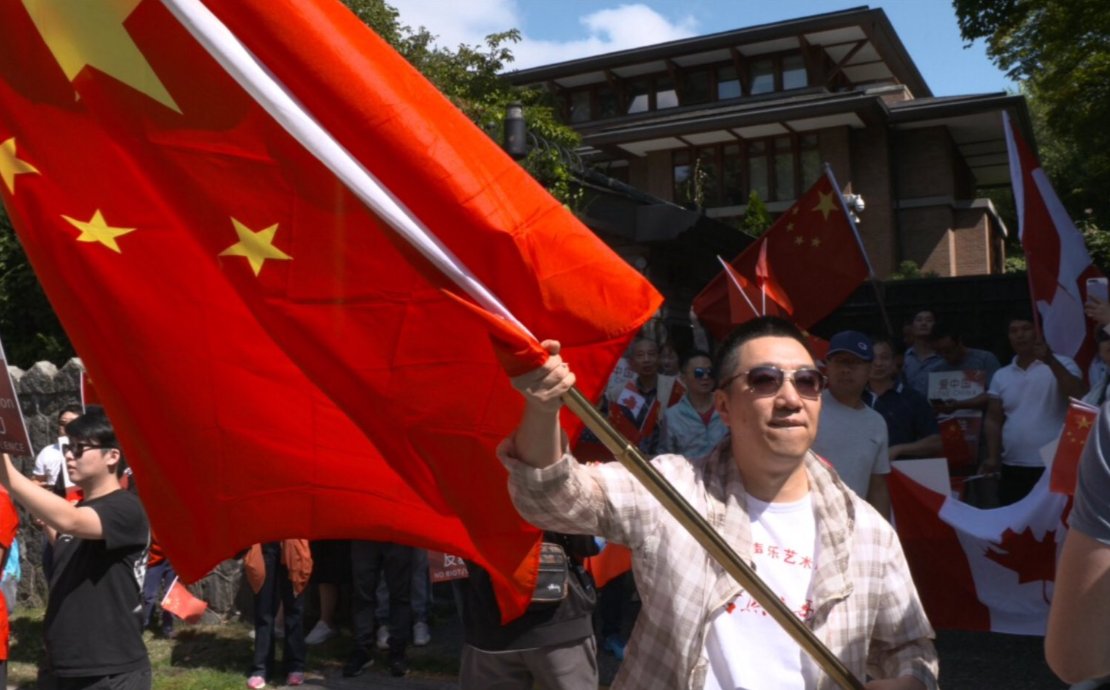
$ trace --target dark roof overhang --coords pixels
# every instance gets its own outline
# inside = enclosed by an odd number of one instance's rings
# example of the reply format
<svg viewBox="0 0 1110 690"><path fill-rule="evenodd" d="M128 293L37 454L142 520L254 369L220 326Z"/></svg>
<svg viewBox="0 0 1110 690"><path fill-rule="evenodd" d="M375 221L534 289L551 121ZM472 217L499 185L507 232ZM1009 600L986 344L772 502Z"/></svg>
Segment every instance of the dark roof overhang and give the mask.
<svg viewBox="0 0 1110 690"><path fill-rule="evenodd" d="M754 55L799 47L803 44L822 47L837 61L848 53L853 42L864 41L868 49L852 59L846 70L858 70L853 82L893 80L906 85L916 97L930 97L932 93L883 10L864 6L844 10L706 35L531 68L504 72L503 77L514 85L550 84L560 88L604 81L609 73L622 77L655 71L653 65L662 71L669 60L682 67L726 58L732 48L744 55Z"/></svg>
<svg viewBox="0 0 1110 690"><path fill-rule="evenodd" d="M901 131L940 126L946 127L961 155L973 173L978 187L1003 187L1011 184L1006 140L1001 113L1006 111L1027 142L1035 148L1035 140L1027 104L1024 96L1001 93L920 99L893 104L889 108L889 121L892 129Z"/></svg>

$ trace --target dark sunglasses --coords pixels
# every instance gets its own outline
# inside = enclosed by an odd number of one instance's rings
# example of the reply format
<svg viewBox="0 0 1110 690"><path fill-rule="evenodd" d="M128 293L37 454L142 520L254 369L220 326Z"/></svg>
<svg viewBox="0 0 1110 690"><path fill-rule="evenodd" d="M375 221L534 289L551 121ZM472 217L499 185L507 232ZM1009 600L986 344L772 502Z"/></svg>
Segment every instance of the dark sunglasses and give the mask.
<svg viewBox="0 0 1110 690"><path fill-rule="evenodd" d="M103 449L103 446L82 443L78 442L66 446L66 450L64 452L72 453L75 459L79 458L83 455L85 451L92 449Z"/></svg>
<svg viewBox="0 0 1110 690"><path fill-rule="evenodd" d="M741 377L746 377L747 388L759 396L767 396L776 394L781 388L785 380L789 379L792 383L799 396L813 399L818 398L826 385L827 379L821 372L813 368L803 368L792 370L783 370L777 367L768 365L755 367L747 371L739 372L721 383L720 388L724 389L733 381Z"/></svg>
<svg viewBox="0 0 1110 690"><path fill-rule="evenodd" d="M696 379L713 378L714 372L712 368L696 367L693 370L693 377Z"/></svg>

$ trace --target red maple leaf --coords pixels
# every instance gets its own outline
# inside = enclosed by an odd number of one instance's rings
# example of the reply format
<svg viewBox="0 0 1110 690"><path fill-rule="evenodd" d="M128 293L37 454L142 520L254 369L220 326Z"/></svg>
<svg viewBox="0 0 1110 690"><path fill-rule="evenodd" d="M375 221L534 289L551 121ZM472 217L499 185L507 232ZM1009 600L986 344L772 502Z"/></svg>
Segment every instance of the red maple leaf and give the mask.
<svg viewBox="0 0 1110 690"><path fill-rule="evenodd" d="M1001 536L1001 540L997 547L988 548L985 553L985 557L1008 569L1015 571L1018 575L1019 584L1037 581L1054 581L1056 553L1057 548L1054 530L1046 532L1043 540L1038 540L1034 535L1031 528L1028 527L1019 534L1008 528Z"/></svg>

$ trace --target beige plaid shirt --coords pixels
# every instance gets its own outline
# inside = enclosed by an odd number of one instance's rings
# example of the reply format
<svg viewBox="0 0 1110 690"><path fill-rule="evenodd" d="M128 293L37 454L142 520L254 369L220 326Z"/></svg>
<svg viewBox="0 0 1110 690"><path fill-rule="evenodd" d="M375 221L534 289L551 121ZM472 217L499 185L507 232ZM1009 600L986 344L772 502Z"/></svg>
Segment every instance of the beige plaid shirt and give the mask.
<svg viewBox="0 0 1110 690"><path fill-rule="evenodd" d="M543 529L568 533L593 534L630 547L642 608L613 688L701 690L709 667L702 654L711 614L741 593L741 587L619 463L585 466L568 456L541 471L515 460L511 441L504 442L498 452L510 473L509 489L516 506L524 518ZM937 688L938 663L932 640L934 634L922 608L894 529L870 506L849 490L832 470L810 453L805 462L810 479L820 550L813 580L813 614L809 627L858 679L914 676L929 690ZM651 461L748 563L752 563L751 531L742 483L726 439L709 457L691 461L676 455L662 455ZM822 673L818 688L832 690L839 686Z"/></svg>

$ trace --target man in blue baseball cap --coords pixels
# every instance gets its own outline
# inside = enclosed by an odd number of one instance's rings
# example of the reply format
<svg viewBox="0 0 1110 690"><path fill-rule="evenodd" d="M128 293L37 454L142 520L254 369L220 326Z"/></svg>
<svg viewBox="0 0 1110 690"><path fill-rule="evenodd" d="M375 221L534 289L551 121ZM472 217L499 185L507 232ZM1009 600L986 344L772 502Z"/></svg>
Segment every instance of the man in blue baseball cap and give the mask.
<svg viewBox="0 0 1110 690"><path fill-rule="evenodd" d="M812 448L815 452L832 463L842 479L852 490L872 504L880 514L889 519L890 499L885 477L890 471L887 428L883 417L865 404L862 395L869 379L874 352L871 339L860 331L840 331L832 337L826 359L827 365L828 387L822 394L822 405L817 436Z"/></svg>

